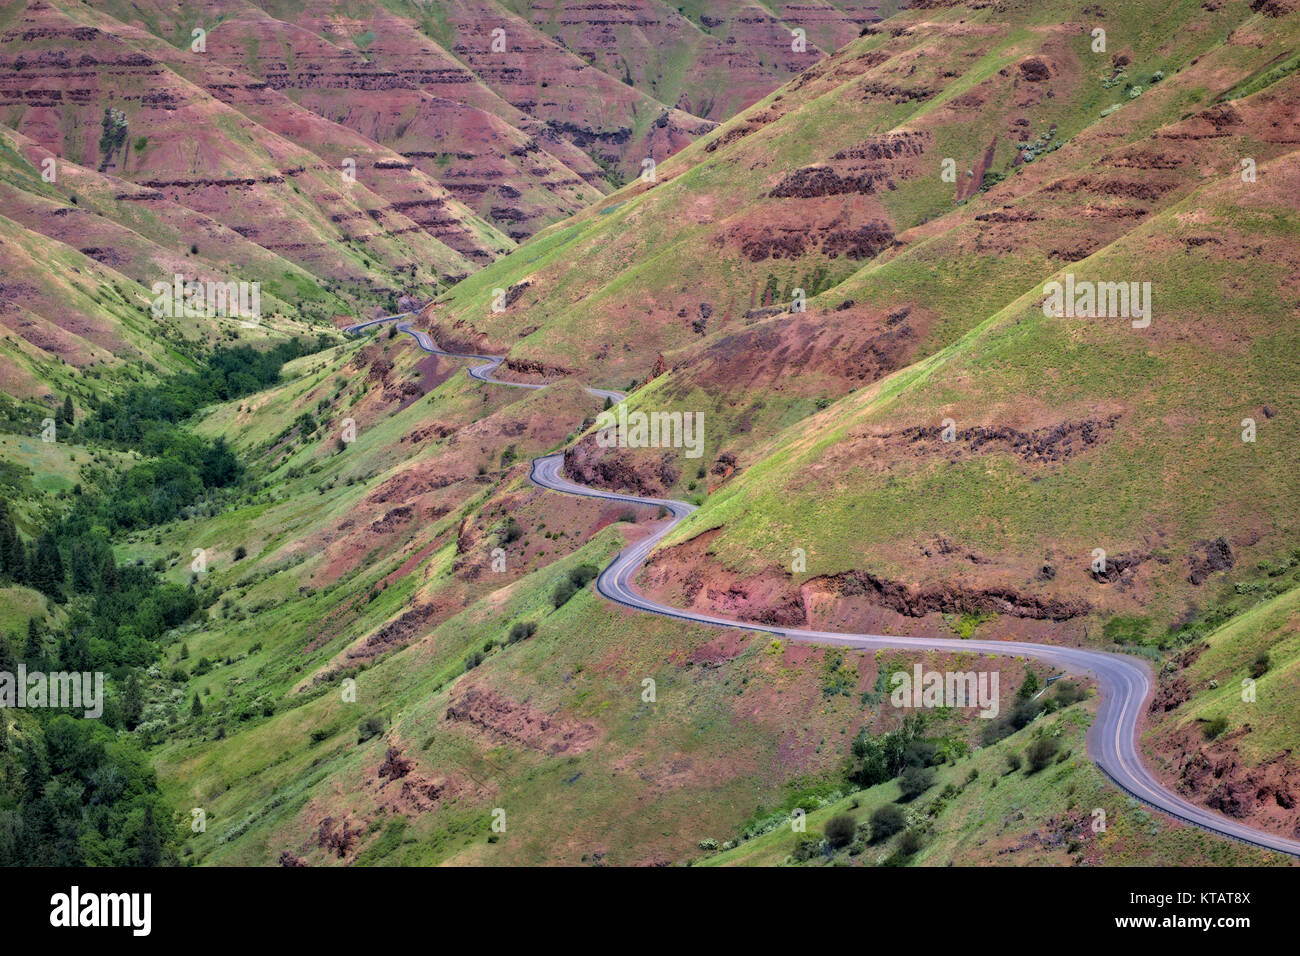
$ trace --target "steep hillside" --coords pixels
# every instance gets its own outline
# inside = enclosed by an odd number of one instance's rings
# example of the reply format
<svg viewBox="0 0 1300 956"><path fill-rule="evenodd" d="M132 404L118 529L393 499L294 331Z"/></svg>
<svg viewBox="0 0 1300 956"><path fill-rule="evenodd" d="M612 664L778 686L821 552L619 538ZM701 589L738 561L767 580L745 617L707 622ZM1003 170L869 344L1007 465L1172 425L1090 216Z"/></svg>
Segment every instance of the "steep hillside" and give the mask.
<svg viewBox="0 0 1300 956"><path fill-rule="evenodd" d="M967 866L1138 865L1277 865L1284 861L1244 846L1218 843L1196 828L1167 823L1109 785L1090 763L1080 758L1088 716L1082 704L941 769L928 792L913 800L904 800L895 781L854 793L808 812L801 834L788 823L694 860L697 865ZM1053 758L1041 771L1024 764L1024 754L1040 739L1055 743ZM829 820L846 814L854 825L844 843L827 839ZM903 825L894 832L888 820L888 808L897 808Z"/></svg>
<svg viewBox="0 0 1300 956"><path fill-rule="evenodd" d="M1167 782L1179 791L1229 816L1250 821L1254 826L1285 834L1295 833L1295 807L1300 785L1300 771L1295 762L1295 707L1300 641L1300 553L1293 551L1287 560L1260 565L1258 578L1238 583L1189 630L1183 650L1165 666L1160 687L1152 703L1150 727L1146 735L1147 751Z"/></svg>
<svg viewBox="0 0 1300 956"><path fill-rule="evenodd" d="M1138 277L1152 287L1150 327L1133 329L1129 318L1045 317L1042 290L1033 290L936 355L852 395L773 440L769 454L725 483L679 534L679 540L711 528L708 553L722 567L749 574L784 564L793 546L812 555L808 573L788 580L795 601L811 619L895 624L889 613L920 617L936 612L980 609L1007 614L1017 631L1041 621L1096 623L1096 615L1147 613L1160 629L1175 624L1212 575L1289 553L1298 532L1291 504L1297 491L1288 435L1296 355L1290 258L1298 218L1291 201L1300 182L1300 157L1292 154L1263 165L1255 184L1234 177L1209 185L1073 268L1079 282ZM1250 285L1237 280L1247 256L1253 265ZM1095 547L1109 555L1104 569L1093 570ZM1257 422L1257 432L1243 441L1244 419Z"/></svg>
<svg viewBox="0 0 1300 956"><path fill-rule="evenodd" d="M1164 151L1185 150L1182 160L1149 156L1144 140L1285 54L1295 39L1293 18L1277 21L1232 3L1207 13L1189 2L1185 14L1155 17L1142 5L1108 14L1109 53L1090 52L1090 12L1063 17L1037 9L908 11L863 37L657 168L655 182L637 182L452 290L427 319L440 332L552 368L575 369L612 384L644 379L662 353L673 366L701 360L702 348L716 342L718 363L753 350L781 359L784 340L749 328L790 306L800 288L810 303L790 341L815 346L747 384L833 397L950 343L1018 294L1089 254L1207 179L1228 173L1188 159L1204 140L1216 148L1213 123ZM1263 150L1261 160L1286 149L1280 115L1261 115L1222 146ZM1036 186L1042 191L1031 212L1002 209ZM493 289L511 290L505 311L492 311ZM1149 82L1158 72L1179 82Z"/></svg>
<svg viewBox="0 0 1300 956"><path fill-rule="evenodd" d="M275 11L283 20L246 2L233 2L197 13L158 3L143 22L153 33L175 42L196 25L208 28L207 56L254 78L313 112L392 149L488 221L520 240L541 226L573 212L599 196L605 175L586 153L552 134L537 139L542 130L527 114L503 100L455 58L426 35L412 19L374 7L357 20L325 3ZM142 13L139 4L112 10L119 17L128 21Z"/></svg>
<svg viewBox="0 0 1300 956"><path fill-rule="evenodd" d="M59 716L0 717L19 742L0 768L0 862L270 864L1273 864L1287 861L1144 809L1086 758L1105 673L1064 681L1035 658L917 647L880 651L808 644L784 628L1087 646L1145 656L1156 678L1139 739L1145 761L1171 791L1263 830L1293 837L1297 559L1297 234L1300 230L1300 15L1276 3L913 3L561 3L274 0L197 3L38 1L0 5L0 489L0 659L107 671L109 704L74 760L48 760L69 732ZM689 508L558 494L529 479L543 454L581 485L698 505L651 553L634 586L667 605L771 630L724 629L613 604L594 577ZM175 275L263 284L263 321L154 316L152 285ZM891 676L918 668L998 677L997 714L953 704L912 712L891 699ZM597 415L616 411L702 413L702 447L604 448ZM1128 310L1095 318L1052 308L1052 284L1124 283ZM76 837L24 857L15 834L52 819ZM493 379L430 346L504 358ZM59 808L7 767L46 768ZM361 317L412 312L415 335L391 323L349 330ZM129 800L100 784L128 767ZM809 810L807 836L788 827L792 810Z"/></svg>
<svg viewBox="0 0 1300 956"><path fill-rule="evenodd" d="M510 243L470 214L434 182L412 174L401 157L314 115L245 76L218 68L203 54L183 51L79 4L34 4L10 6L7 28L0 35L0 95L10 112L8 124L57 155L141 185L200 213L216 216L243 235L325 277L360 283L368 271L366 255L401 270L430 263L443 275L464 275L467 256L486 260ZM344 180L342 159L355 161L355 182Z"/></svg>

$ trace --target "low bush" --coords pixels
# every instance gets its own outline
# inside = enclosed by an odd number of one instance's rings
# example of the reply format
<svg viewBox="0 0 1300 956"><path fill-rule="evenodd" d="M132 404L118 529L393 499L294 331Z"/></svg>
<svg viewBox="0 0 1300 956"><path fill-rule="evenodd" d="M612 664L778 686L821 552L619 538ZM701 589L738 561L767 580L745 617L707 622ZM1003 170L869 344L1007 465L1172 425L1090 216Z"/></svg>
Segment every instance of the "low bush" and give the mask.
<svg viewBox="0 0 1300 956"><path fill-rule="evenodd" d="M1043 769L1051 763L1059 749L1059 743L1057 739L1052 737L1042 737L1032 742L1025 752L1028 763L1028 773L1035 773Z"/></svg>
<svg viewBox="0 0 1300 956"><path fill-rule="evenodd" d="M848 845L854 838L856 831L856 823L850 815L843 813L831 817L827 822L824 828L824 836L828 843L834 848L838 849Z"/></svg>
<svg viewBox="0 0 1300 956"><path fill-rule="evenodd" d="M886 804L874 811L870 817L871 833L871 842L878 843L900 831L906 826L906 817L902 809L894 804Z"/></svg>
<svg viewBox="0 0 1300 956"><path fill-rule="evenodd" d="M935 772L932 768L912 766L905 769L899 778L899 784L902 801L907 802L918 797L933 785L935 778Z"/></svg>

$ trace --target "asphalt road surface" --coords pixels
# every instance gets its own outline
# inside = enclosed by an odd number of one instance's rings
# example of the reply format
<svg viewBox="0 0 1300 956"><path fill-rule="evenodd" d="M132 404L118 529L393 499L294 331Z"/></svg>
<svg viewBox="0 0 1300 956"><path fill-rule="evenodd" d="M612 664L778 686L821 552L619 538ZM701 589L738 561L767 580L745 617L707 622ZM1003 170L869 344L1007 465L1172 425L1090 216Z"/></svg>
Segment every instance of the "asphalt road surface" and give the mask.
<svg viewBox="0 0 1300 956"><path fill-rule="evenodd" d="M597 590L607 599L633 609L702 624L770 633L795 642L866 649L940 650L1030 657L1076 676L1096 679L1101 703L1087 736L1088 755L1115 784L1142 802L1186 822L1261 847L1300 856L1300 841L1258 830L1187 801L1166 789L1140 759L1138 748L1140 718L1153 692L1153 676L1149 662L1129 655L1033 643L839 633L756 624L674 608L643 596L632 585L650 551L696 508L685 501L641 497L598 490L573 482L562 474L563 455L555 454L533 459L529 480L543 488L571 495L663 507L670 516L654 533L622 551L597 577ZM398 330L411 335L422 350L447 357L482 361L467 372L478 381L536 390L546 386L503 381L492 375L504 357L453 354L439 349L426 333L399 321ZM345 331L356 332L380 323L412 318L410 313L376 319L348 327ZM587 388L588 393L617 402L627 397L619 391Z"/></svg>

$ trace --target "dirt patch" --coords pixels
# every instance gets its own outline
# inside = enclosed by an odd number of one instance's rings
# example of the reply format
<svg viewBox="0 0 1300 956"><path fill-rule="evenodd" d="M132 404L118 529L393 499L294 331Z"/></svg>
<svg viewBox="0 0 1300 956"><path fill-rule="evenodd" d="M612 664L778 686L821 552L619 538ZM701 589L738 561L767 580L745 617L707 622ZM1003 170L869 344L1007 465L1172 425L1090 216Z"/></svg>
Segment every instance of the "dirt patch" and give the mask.
<svg viewBox="0 0 1300 956"><path fill-rule="evenodd" d="M812 198L852 193L871 194L896 188L895 180L908 178L916 172L915 160L923 154L933 136L927 132L899 132L874 137L833 155L829 163L805 167L787 176L769 195L774 198Z"/></svg>
<svg viewBox="0 0 1300 956"><path fill-rule="evenodd" d="M356 647L348 649L345 656L350 660L368 660L381 654L405 645L433 627L441 610L436 603L431 602L417 605L381 627Z"/></svg>
<svg viewBox="0 0 1300 956"><path fill-rule="evenodd" d="M1045 193L1076 192L1100 196L1135 199L1147 202L1154 202L1176 187L1173 183L1147 181L1090 175L1063 178L1047 186Z"/></svg>
<svg viewBox="0 0 1300 956"><path fill-rule="evenodd" d="M341 859L347 857L353 850L365 832L364 828L353 825L352 821L345 819L336 821L333 816L327 816L319 823L315 837L315 846L322 849L328 854L336 856Z"/></svg>
<svg viewBox="0 0 1300 956"><path fill-rule="evenodd" d="M475 789L457 776L431 776L421 771L416 760L404 755L399 741L390 740L384 758L376 769L367 775L365 788L372 796L378 809L383 812L407 815L427 813L435 809L445 800L462 795Z"/></svg>
<svg viewBox="0 0 1300 956"><path fill-rule="evenodd" d="M914 587L864 571L851 571L812 579L804 585L804 592L815 590L851 597L864 597L872 603L909 617L921 617L935 613L995 613L1013 617L1060 622L1087 614L1092 609L1088 603L1027 594L1008 587L979 588L949 583L919 587Z"/></svg>
<svg viewBox="0 0 1300 956"><path fill-rule="evenodd" d="M1298 5L1292 0L1251 0L1251 11L1261 13L1271 18L1278 18L1295 13Z"/></svg>
<svg viewBox="0 0 1300 956"><path fill-rule="evenodd" d="M1181 728L1159 746L1161 751L1172 756L1163 777L1173 781L1176 791L1207 807L1254 826L1292 837L1300 837L1300 815L1296 811L1300 790L1300 767L1288 750L1251 768L1243 764L1236 741L1251 731L1248 724L1228 736L1205 742L1199 723L1193 722Z"/></svg>
<svg viewBox="0 0 1300 956"><path fill-rule="evenodd" d="M1047 63L1037 57L1032 57L1018 64L1017 68L1022 78L1027 82L1033 83L1046 81L1051 78L1051 70Z"/></svg>
<svg viewBox="0 0 1300 956"><path fill-rule="evenodd" d="M508 742L554 756L584 753L592 747L599 734L594 725L571 719L559 718L522 703L515 702L492 690L477 686L471 686L457 693L445 714L447 720L479 731L494 739Z"/></svg>
<svg viewBox="0 0 1300 956"><path fill-rule="evenodd" d="M837 608L843 610L852 606L858 620L864 606L915 619L941 614L994 613L1017 619L1051 622L1067 621L1091 613L1092 607L1087 602L1026 593L1008 585L970 585L947 580L935 584L912 585L869 572L856 570L814 577L796 585L792 574L773 566L743 577L726 571L713 562L713 543L722 530L716 527L680 544L652 553L639 579L647 593L668 599L671 603L755 623L793 627L810 627L815 616L819 624Z"/></svg>
<svg viewBox="0 0 1300 956"><path fill-rule="evenodd" d="M464 476L439 474L434 471L432 465L422 463L400 473L385 481L365 498L366 503L381 504L396 502L405 502L429 492L444 488L464 479Z"/></svg>
<svg viewBox="0 0 1300 956"><path fill-rule="evenodd" d="M680 474L674 454L669 453L647 458L623 454L621 449L603 449L598 446L594 435L587 435L579 442L564 451L563 473L576 482L608 490L629 492L646 497L663 497L679 478Z"/></svg>
<svg viewBox="0 0 1300 956"><path fill-rule="evenodd" d="M891 312L848 303L833 315L791 314L723 336L694 354L676 371L683 380L713 394L732 394L737 388L755 392L774 387L814 396L831 387L845 390L875 380L909 363L920 338L929 330L934 316L905 304Z"/></svg>
<svg viewBox="0 0 1300 956"><path fill-rule="evenodd" d="M938 450L953 459L964 454L1012 453L1030 464L1057 463L1097 446L1113 431L1121 416L1115 412L1104 419L1068 420L1031 431L1024 431L1010 427L975 426L950 433L951 440L944 441L944 428L937 426L912 426L898 431L866 436L882 450L913 447L916 454L931 454Z"/></svg>
<svg viewBox="0 0 1300 956"><path fill-rule="evenodd" d="M1136 551L1107 555L1100 569L1090 566L1088 573L1096 583L1103 584L1119 583L1126 584L1131 582L1133 574L1139 566L1152 558L1152 553L1147 551Z"/></svg>
<svg viewBox="0 0 1300 956"><path fill-rule="evenodd" d="M369 531L378 534L387 534L395 531L409 523L415 515L411 507L404 505L388 511L380 520L376 521L369 526Z"/></svg>
<svg viewBox="0 0 1300 956"><path fill-rule="evenodd" d="M690 657L691 662L697 665L714 666L733 660L741 654L749 644L749 637L738 631L729 629L717 637L698 647L693 651Z"/></svg>
<svg viewBox="0 0 1300 956"><path fill-rule="evenodd" d="M998 138L993 136L972 173L958 189L957 199L969 199L978 193L986 173L992 166L995 157ZM976 216L976 221L981 221L981 216Z"/></svg>
<svg viewBox="0 0 1300 956"><path fill-rule="evenodd" d="M1178 677L1160 684L1152 700L1149 710L1153 713L1166 713L1180 706L1191 697L1191 687L1184 677Z"/></svg>
<svg viewBox="0 0 1300 956"><path fill-rule="evenodd" d="M891 225L883 219L877 219L856 227L847 224L846 220L838 216L829 223L820 226L803 223L757 226L747 223L734 228L728 237L738 244L743 255L753 263L769 259L793 259L817 252L835 259L842 255L852 260L870 259L882 251L899 245Z"/></svg>
<svg viewBox="0 0 1300 956"><path fill-rule="evenodd" d="M1190 572L1187 579L1192 585L1200 586L1212 573L1229 570L1235 565L1236 560L1228 541L1221 536L1211 541L1200 541L1196 543L1189 559Z"/></svg>
<svg viewBox="0 0 1300 956"><path fill-rule="evenodd" d="M928 86L905 87L881 81L873 81L864 82L863 89L863 100L871 102L886 102L894 104L900 104L916 102L923 102L935 96L940 90Z"/></svg>
<svg viewBox="0 0 1300 956"><path fill-rule="evenodd" d="M403 443L420 443L431 440L439 440L457 432L456 426L435 423L416 429L405 435L399 440Z"/></svg>

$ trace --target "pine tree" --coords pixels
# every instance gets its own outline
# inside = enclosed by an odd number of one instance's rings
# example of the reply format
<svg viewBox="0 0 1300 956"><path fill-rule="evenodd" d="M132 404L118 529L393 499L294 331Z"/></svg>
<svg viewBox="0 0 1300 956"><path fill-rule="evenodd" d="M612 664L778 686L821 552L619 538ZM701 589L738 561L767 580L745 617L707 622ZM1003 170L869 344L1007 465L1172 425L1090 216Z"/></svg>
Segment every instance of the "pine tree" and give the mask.
<svg viewBox="0 0 1300 956"><path fill-rule="evenodd" d="M196 693L193 699L191 710L191 716L196 717L201 716L203 712L203 707L200 699L197 693Z"/></svg>
<svg viewBox="0 0 1300 956"><path fill-rule="evenodd" d="M162 862L162 849L160 837L154 821L152 806L147 806L138 841L138 862L141 867L156 867Z"/></svg>
<svg viewBox="0 0 1300 956"><path fill-rule="evenodd" d="M75 412L71 397L69 394L65 398L60 415L62 421L68 425L72 425L74 421Z"/></svg>
<svg viewBox="0 0 1300 956"><path fill-rule="evenodd" d="M5 502L0 501L0 574L5 574L14 579L13 569L14 555L20 546L18 539L15 525Z"/></svg>
<svg viewBox="0 0 1300 956"><path fill-rule="evenodd" d="M40 537L34 555L31 577L33 585L44 594L57 600L62 598L61 590L64 578L63 564L57 544L52 535L47 532Z"/></svg>
<svg viewBox="0 0 1300 956"><path fill-rule="evenodd" d="M37 668L43 665L44 653L44 643L40 625L36 617L28 618L27 638L24 650L24 658L30 668Z"/></svg>
<svg viewBox="0 0 1300 956"><path fill-rule="evenodd" d="M93 591L94 583L94 563L93 554L84 539L77 539L68 552L73 590L80 594L87 594Z"/></svg>
<svg viewBox="0 0 1300 956"><path fill-rule="evenodd" d="M88 637L83 633L77 632L66 636L60 641L59 654L59 659L62 669L74 671L91 671L91 658Z"/></svg>
<svg viewBox="0 0 1300 956"><path fill-rule="evenodd" d="M123 694L122 709L123 719L128 730L134 730L138 724L142 715L144 706L143 697L138 678L135 673L131 673L126 682Z"/></svg>
<svg viewBox="0 0 1300 956"><path fill-rule="evenodd" d="M100 569L100 587L102 591L109 593L117 591L118 585L117 567L114 555L110 552L105 557Z"/></svg>

